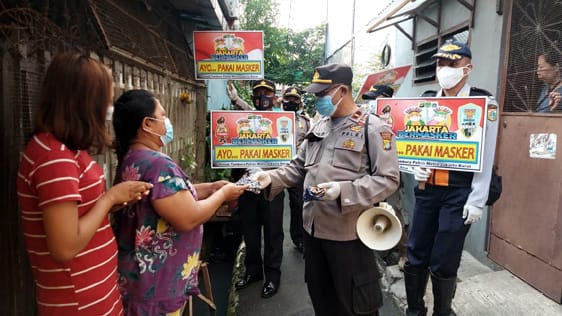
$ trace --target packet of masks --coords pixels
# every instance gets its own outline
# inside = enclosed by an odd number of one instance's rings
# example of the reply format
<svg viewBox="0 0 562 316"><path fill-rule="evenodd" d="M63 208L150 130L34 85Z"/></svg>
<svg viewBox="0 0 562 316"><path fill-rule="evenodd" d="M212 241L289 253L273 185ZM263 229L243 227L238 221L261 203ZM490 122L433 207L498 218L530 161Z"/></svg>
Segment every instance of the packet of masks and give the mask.
<svg viewBox="0 0 562 316"><path fill-rule="evenodd" d="M310 186L305 189L303 196L303 201L308 202L314 200L320 200L324 195L326 191L326 189L325 188L321 188L314 186Z"/></svg>
<svg viewBox="0 0 562 316"><path fill-rule="evenodd" d="M249 168L243 175L236 183L238 185L249 185L249 187L245 190L256 194L259 194L261 191L260 187L260 183L253 178L255 174L256 173L263 170L260 168Z"/></svg>

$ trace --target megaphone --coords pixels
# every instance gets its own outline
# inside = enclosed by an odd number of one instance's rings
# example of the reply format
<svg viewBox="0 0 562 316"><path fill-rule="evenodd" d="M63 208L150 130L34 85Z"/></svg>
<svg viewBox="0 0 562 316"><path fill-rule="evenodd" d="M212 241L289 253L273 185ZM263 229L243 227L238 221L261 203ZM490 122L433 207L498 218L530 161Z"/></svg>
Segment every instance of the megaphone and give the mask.
<svg viewBox="0 0 562 316"><path fill-rule="evenodd" d="M402 226L391 205L385 202L380 202L378 206L365 210L359 217L356 224L356 229L358 237L365 245L371 249L381 251L387 250L393 248L400 240L402 233Z"/></svg>

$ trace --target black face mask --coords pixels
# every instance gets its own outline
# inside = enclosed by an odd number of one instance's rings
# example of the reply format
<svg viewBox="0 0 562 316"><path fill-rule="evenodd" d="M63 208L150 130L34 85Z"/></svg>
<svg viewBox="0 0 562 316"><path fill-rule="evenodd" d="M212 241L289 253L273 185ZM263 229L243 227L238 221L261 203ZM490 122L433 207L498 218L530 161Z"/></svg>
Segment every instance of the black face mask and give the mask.
<svg viewBox="0 0 562 316"><path fill-rule="evenodd" d="M261 96L253 96L252 99L257 110L261 110L259 111L270 109L273 105L273 103L274 97L270 97L263 95Z"/></svg>
<svg viewBox="0 0 562 316"><path fill-rule="evenodd" d="M285 101L284 99L283 103L283 107L284 111L298 111L299 107L300 104L296 102L292 101Z"/></svg>

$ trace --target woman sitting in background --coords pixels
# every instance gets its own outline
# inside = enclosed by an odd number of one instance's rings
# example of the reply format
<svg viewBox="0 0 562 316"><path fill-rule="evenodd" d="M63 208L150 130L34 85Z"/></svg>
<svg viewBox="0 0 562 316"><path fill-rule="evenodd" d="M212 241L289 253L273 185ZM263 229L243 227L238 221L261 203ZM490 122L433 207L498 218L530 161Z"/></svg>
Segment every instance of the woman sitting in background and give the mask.
<svg viewBox="0 0 562 316"><path fill-rule="evenodd" d="M539 96L537 104L536 112L551 112L558 111L557 108L560 102L562 91L562 83L560 75L560 64L561 62L560 53L553 50L541 54L538 58L537 69L537 78L545 83L544 84Z"/></svg>
<svg viewBox="0 0 562 316"><path fill-rule="evenodd" d="M160 103L148 90L129 90L119 97L114 105L113 122L116 139L116 151L118 159L116 182L135 179L149 182L155 185L148 199L144 199L139 203L116 215L114 229L118 241L120 285L127 316L153 315L181 315L188 295L198 293L197 278L203 231L202 224L211 218L223 202L237 199L247 187L221 181L210 183L192 184L182 169L168 156L161 152L161 148L173 139L173 129L164 109Z"/></svg>

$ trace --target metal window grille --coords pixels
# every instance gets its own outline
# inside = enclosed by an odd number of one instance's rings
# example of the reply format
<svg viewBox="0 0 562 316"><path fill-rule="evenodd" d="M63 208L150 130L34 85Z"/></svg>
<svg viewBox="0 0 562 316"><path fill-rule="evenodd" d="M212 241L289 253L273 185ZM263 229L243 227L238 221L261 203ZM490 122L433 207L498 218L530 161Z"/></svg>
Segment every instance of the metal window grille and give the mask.
<svg viewBox="0 0 562 316"><path fill-rule="evenodd" d="M542 52L550 50L557 52L559 72L562 61L562 0L537 0L533 1L521 0L514 0L512 14L510 30L510 40L505 99L503 112L532 112L536 110L539 95L544 83L537 78L537 61Z"/></svg>
<svg viewBox="0 0 562 316"><path fill-rule="evenodd" d="M451 40L464 43L468 43L469 35L469 29L467 25L457 30L449 33L441 34L439 38L436 38L423 43L416 45L414 56L415 60L414 77L414 83L432 82L436 80L436 62L432 57L437 51L439 46L445 42Z"/></svg>

